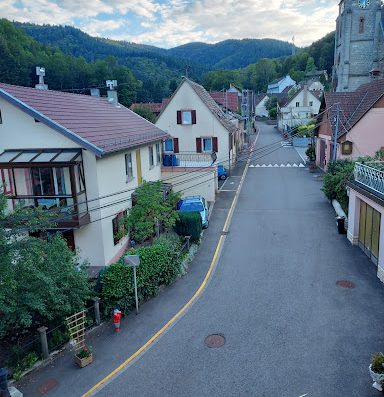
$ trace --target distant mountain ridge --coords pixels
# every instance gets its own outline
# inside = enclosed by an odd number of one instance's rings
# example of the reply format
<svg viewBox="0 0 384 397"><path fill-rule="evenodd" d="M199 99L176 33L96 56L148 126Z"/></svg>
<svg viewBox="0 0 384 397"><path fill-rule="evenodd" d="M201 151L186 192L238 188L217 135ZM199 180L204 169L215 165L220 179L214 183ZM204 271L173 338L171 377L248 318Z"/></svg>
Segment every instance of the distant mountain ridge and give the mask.
<svg viewBox="0 0 384 397"><path fill-rule="evenodd" d="M255 39L227 40L214 44L209 44L197 42L186 44L169 49L165 49L153 46L93 37L72 26L38 25L28 23L13 22L16 26L41 43L57 47L65 53L76 56L82 56L89 61L105 58L112 55L132 69L140 79L140 63L137 58L146 58L160 63L173 70L177 69L181 72L188 63L190 73L196 77L209 70L220 69L236 69L245 67L263 58L275 58L290 55L292 50L290 43L272 39Z"/></svg>

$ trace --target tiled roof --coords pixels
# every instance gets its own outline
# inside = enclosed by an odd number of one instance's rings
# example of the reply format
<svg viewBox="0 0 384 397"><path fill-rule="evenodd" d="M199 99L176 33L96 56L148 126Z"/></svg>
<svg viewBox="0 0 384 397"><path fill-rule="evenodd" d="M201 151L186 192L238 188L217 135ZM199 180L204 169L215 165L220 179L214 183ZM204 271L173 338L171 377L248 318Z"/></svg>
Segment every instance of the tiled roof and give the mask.
<svg viewBox="0 0 384 397"><path fill-rule="evenodd" d="M256 106L267 96L269 96L265 93L261 93L263 94L255 94L254 97L254 105Z"/></svg>
<svg viewBox="0 0 384 397"><path fill-rule="evenodd" d="M376 80L361 86L354 92L341 92L325 93L324 99L326 108L328 109L329 119L334 120L337 114L337 103L340 110L339 114L341 127L339 130L339 135L343 135L351 129L374 105L384 94L384 79ZM332 122L332 129L334 130L335 126Z"/></svg>
<svg viewBox="0 0 384 397"><path fill-rule="evenodd" d="M189 84L204 103L208 108L216 117L219 121L229 132L234 133L237 129L235 125L231 122L229 117L228 117L214 100L205 89L205 88L189 79L185 78L185 81Z"/></svg>
<svg viewBox="0 0 384 397"><path fill-rule="evenodd" d="M220 105L225 107L235 112L239 110L239 100L238 93L236 92L228 92L216 91L214 92L209 92L210 96Z"/></svg>
<svg viewBox="0 0 384 397"><path fill-rule="evenodd" d="M90 149L100 155L164 139L168 136L165 132L122 105L114 106L109 103L106 98L95 97L49 90L40 90L33 88L16 86L0 83L0 96L38 120L48 125L81 145Z"/></svg>

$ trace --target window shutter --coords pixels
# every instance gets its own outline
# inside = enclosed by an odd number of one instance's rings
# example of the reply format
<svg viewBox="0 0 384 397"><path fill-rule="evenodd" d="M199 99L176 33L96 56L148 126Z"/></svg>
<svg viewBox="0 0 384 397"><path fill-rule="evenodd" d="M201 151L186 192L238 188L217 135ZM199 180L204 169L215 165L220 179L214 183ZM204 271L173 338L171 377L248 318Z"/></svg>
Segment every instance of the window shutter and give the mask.
<svg viewBox="0 0 384 397"><path fill-rule="evenodd" d="M181 111L177 111L177 124L182 124L182 122Z"/></svg>
<svg viewBox="0 0 384 397"><path fill-rule="evenodd" d="M173 138L174 152L175 153L179 153L179 142L178 138Z"/></svg>
<svg viewBox="0 0 384 397"><path fill-rule="evenodd" d="M213 137L212 140L212 144L213 152L216 152L217 154L218 150L218 139L217 137Z"/></svg>
<svg viewBox="0 0 384 397"><path fill-rule="evenodd" d="M196 138L196 152L198 153L202 153L202 143L201 138Z"/></svg>
<svg viewBox="0 0 384 397"><path fill-rule="evenodd" d="M196 110L191 110L192 122L192 124L196 124Z"/></svg>

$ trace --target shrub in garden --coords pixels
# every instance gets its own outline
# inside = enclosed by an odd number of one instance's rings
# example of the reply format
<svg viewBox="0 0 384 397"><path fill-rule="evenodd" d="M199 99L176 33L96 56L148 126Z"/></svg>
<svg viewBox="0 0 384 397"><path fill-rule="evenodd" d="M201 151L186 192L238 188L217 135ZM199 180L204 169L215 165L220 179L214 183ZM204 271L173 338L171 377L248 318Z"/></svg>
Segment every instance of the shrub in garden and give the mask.
<svg viewBox="0 0 384 397"><path fill-rule="evenodd" d="M348 210L348 198L346 190L346 181L352 177L354 168L354 162L349 160L339 160L329 163L327 172L324 176L323 187L322 189L326 196L329 200L336 199L340 204L344 211L347 212Z"/></svg>
<svg viewBox="0 0 384 397"><path fill-rule="evenodd" d="M135 249L130 249L126 254L139 255L140 259L140 265L137 269L137 277L139 300L144 300L157 294L160 285L172 283L176 278L182 274L181 264L182 260L180 255L181 245L179 238L162 237L155 239L152 245ZM129 312L135 303L134 292L133 269L124 265L122 260L110 266L102 273L101 280L101 297L109 313L113 308L118 307L125 313Z"/></svg>
<svg viewBox="0 0 384 397"><path fill-rule="evenodd" d="M200 238L202 230L202 221L200 213L196 212L188 212L182 213L182 211L179 215L179 219L176 223L175 229L178 235L182 236L186 236L191 235L191 242L198 242Z"/></svg>

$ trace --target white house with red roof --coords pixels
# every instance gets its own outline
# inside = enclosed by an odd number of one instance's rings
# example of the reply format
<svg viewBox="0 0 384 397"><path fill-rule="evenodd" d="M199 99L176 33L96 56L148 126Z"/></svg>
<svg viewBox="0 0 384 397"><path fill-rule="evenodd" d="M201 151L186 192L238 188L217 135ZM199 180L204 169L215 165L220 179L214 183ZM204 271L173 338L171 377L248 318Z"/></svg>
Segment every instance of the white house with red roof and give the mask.
<svg viewBox="0 0 384 397"><path fill-rule="evenodd" d="M127 246L127 237L120 240L116 238L119 227L119 220L131 205L131 193L144 181L155 181L161 179L161 157L162 143L168 136L164 131L118 103L114 91L109 92L110 99L48 90L0 84L0 175L10 211L15 205L30 206L39 206L55 215L55 231L60 230L71 247L79 251L80 257L89 261L91 266L103 266L116 260L124 251Z"/></svg>
<svg viewBox="0 0 384 397"><path fill-rule="evenodd" d="M163 178L172 178L177 181L174 185L175 190L182 190L183 195L202 195L208 201L214 201L217 184L216 168L217 164L221 164L228 168L235 163L237 153L243 142L243 136L240 120L224 112L207 91L200 85L185 77L156 121L157 126L173 137L165 141L164 148L164 157L162 171Z"/></svg>

